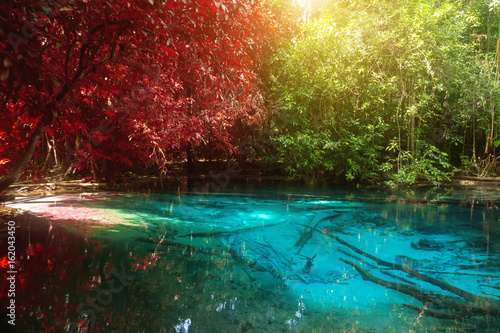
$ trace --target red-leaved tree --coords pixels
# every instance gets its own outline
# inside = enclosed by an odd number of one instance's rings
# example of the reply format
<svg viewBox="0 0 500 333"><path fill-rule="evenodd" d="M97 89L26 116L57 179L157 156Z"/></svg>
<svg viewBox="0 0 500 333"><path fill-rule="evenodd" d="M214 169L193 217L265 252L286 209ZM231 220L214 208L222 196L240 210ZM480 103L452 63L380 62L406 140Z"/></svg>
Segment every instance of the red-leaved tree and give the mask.
<svg viewBox="0 0 500 333"><path fill-rule="evenodd" d="M216 149L231 152L234 146L229 130L237 119L247 123L259 123L262 115L262 100L255 83L254 70L263 37L269 33L266 13L258 1L245 0L233 1L224 0L144 1L137 0L103 1L98 0L50 1L13 0L0 3L1 22L0 31L0 172L5 174L0 180L0 191L20 178L27 166L40 175L51 166L92 170L95 179L109 177L126 169L146 165L156 165L164 170L167 162L176 154L187 152L199 145L210 145Z"/></svg>

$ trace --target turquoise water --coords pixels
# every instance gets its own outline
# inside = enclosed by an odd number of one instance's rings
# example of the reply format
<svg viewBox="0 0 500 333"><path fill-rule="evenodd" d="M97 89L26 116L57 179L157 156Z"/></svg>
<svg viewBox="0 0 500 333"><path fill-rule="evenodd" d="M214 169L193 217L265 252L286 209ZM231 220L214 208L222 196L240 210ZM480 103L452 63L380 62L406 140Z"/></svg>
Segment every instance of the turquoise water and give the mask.
<svg viewBox="0 0 500 333"><path fill-rule="evenodd" d="M495 193L449 190L391 193L373 190L307 190L282 187L278 190L262 189L201 194L180 192L65 196L34 199L16 205L25 208L29 206L35 215L44 218L27 217L19 221L19 265L24 267L23 282L18 282L24 294L18 298L20 320L25 331L45 331L104 332L427 332L435 331L482 332L500 332L500 314L480 313L500 303L500 235L498 203ZM483 298L471 301L439 285L450 285ZM429 292L439 293L434 299L445 300L441 308L430 301L422 303L421 296ZM406 267L435 279L431 284L409 274ZM376 280L364 279L360 272L366 272ZM403 291L408 285L410 292Z"/></svg>

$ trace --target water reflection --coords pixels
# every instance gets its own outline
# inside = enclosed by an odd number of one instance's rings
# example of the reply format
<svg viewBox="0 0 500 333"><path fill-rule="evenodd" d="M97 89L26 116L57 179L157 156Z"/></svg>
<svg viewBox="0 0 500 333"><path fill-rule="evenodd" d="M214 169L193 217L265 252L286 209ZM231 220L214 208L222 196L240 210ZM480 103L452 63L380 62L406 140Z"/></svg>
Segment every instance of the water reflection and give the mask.
<svg viewBox="0 0 500 333"><path fill-rule="evenodd" d="M206 196L176 193L102 196L98 197L33 200L29 203L34 210L50 219L44 220L27 215L19 219L17 254L19 270L18 316L22 331L44 331L103 332L139 330L149 332L193 332L222 331L251 332L304 331L367 332L371 330L423 332L436 329L464 331L474 329L497 331L499 327L500 301L500 250L497 199L491 196L458 192L408 193L393 195L377 192L326 191L322 192L255 191L251 193L220 193Z"/></svg>

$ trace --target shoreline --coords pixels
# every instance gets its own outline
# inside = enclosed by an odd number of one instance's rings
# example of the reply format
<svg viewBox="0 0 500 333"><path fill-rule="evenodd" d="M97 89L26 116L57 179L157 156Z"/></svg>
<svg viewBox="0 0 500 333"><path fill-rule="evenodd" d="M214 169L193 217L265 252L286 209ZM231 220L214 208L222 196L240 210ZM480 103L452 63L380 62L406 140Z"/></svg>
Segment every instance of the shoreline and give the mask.
<svg viewBox="0 0 500 333"><path fill-rule="evenodd" d="M452 178L450 182L443 182L440 187L434 187L431 182L420 181L413 185L396 188L392 188L384 186L355 186L335 183L308 185L303 182L276 175L241 174L229 179L226 186L199 186L199 183L206 183L214 180L204 175L197 175L192 177L178 176L163 177L162 184L158 184L160 177L144 176L138 181L116 184L85 182L81 180L76 180L57 182L36 183L20 182L13 184L0 198L0 219L14 218L31 210L15 208L16 204L38 199L62 196L77 196L81 199L90 199L94 196L132 192L157 193L176 189L182 193L196 193L203 187L205 191L199 193L216 193L227 188L231 189L232 184L237 190L244 190L246 186L251 189L261 186L269 186L277 185L291 186L288 189L278 186L281 190L292 190L296 188L319 191L341 189L359 191L387 191L387 201L397 201L403 203L436 203L441 201L437 198L425 196L419 199L419 194L427 189L431 193L436 190L440 190L451 193L456 190L463 191L471 196L475 203L463 203L467 205L480 205L487 200L486 207L497 208L496 202L500 202L500 177L480 177L464 176ZM185 183L193 182L196 186L189 188Z"/></svg>
<svg viewBox="0 0 500 333"><path fill-rule="evenodd" d="M11 196L21 197L62 194L70 193L95 192L119 192L150 188L160 191L177 186L183 182L206 182L214 179L213 175L200 174L196 174L191 176L183 175L171 175L162 177L149 175L141 175L130 181L112 184L104 182L95 183L82 180L70 180L60 181L50 180L46 182L36 183L29 181L16 182L8 188L0 198L0 202L10 201ZM242 174L230 177L227 176L226 187L233 182L237 183L246 182L253 182L257 183L268 182L277 182L286 184L303 186L307 188L322 187L326 186L365 189L377 188L392 191L403 189L431 188L435 186L430 182L423 180L418 181L414 184L393 188L383 185L359 185L334 182L309 184L303 180L294 180L282 175L272 174L260 174ZM500 177L490 177L458 176L450 178L450 181L441 182L439 187L444 189L452 187L465 188L487 188L491 190L497 190L500 194Z"/></svg>

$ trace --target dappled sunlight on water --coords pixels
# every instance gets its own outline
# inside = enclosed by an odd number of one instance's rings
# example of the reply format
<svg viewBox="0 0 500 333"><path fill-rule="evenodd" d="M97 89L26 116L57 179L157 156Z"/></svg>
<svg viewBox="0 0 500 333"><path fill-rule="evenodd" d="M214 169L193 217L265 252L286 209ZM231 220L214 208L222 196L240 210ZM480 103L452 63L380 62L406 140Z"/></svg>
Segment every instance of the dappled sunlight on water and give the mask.
<svg viewBox="0 0 500 333"><path fill-rule="evenodd" d="M38 217L28 215L18 218L18 263L20 270L19 320L30 331L116 332L125 330L154 332L372 332L481 331L497 332L500 328L500 256L498 200L492 195L451 191L392 194L374 191L299 191L283 190L255 190L247 192L200 194L188 193L83 195L33 199L16 203L16 207L31 209Z"/></svg>

